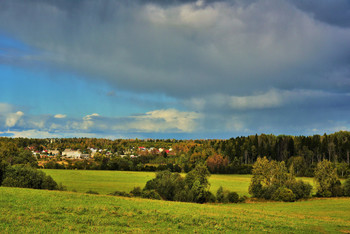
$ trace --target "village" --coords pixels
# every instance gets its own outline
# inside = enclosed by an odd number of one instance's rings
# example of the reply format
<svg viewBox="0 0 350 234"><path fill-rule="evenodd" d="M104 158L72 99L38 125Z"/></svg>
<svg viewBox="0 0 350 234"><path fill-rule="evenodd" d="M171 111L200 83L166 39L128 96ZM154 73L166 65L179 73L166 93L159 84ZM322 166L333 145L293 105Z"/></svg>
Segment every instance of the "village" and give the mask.
<svg viewBox="0 0 350 234"><path fill-rule="evenodd" d="M123 154L113 153L110 151L112 150L104 149L88 148L83 151L79 149L72 149L68 148L61 151L57 149L44 149L41 151L37 151L33 150L33 147L27 147L37 159L54 158L59 157L63 159L70 159L81 160L94 158L97 152L98 153L108 157L117 156L123 158L125 157L136 158L144 154L152 154L154 155L164 153L168 154L172 154L173 150L172 148L167 149L163 148L158 148L152 147L148 148L141 146L139 147L133 147L130 149L123 151Z"/></svg>

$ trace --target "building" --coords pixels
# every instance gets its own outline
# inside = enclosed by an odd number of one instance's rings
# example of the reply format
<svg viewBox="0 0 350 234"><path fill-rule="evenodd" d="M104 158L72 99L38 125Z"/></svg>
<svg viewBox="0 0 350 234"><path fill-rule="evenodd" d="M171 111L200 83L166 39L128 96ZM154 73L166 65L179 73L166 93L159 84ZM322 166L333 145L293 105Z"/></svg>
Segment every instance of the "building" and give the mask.
<svg viewBox="0 0 350 234"><path fill-rule="evenodd" d="M76 150L66 149L62 152L62 156L66 157L67 158L80 159L82 154L80 150Z"/></svg>

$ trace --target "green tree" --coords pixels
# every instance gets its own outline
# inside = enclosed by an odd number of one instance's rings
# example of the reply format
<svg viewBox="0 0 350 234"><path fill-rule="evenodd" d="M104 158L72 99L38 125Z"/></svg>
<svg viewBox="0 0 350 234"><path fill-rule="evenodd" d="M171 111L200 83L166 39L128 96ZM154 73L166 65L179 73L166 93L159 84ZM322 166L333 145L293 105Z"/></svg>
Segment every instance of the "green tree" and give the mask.
<svg viewBox="0 0 350 234"><path fill-rule="evenodd" d="M329 197L338 196L340 195L340 191L341 185L340 181L338 180L337 171L336 169L331 162L327 160L320 161L317 165L315 172L315 177L314 177L317 187L317 195L323 197Z"/></svg>
<svg viewBox="0 0 350 234"><path fill-rule="evenodd" d="M336 165L337 171L341 177L343 177L348 173L349 169L349 167L347 163L343 162L341 163L337 163Z"/></svg>
<svg viewBox="0 0 350 234"><path fill-rule="evenodd" d="M199 203L204 203L210 201L212 197L212 195L209 190L210 186L208 179L210 175L210 173L205 165L201 164L197 164L197 166L186 175L185 180L185 188L188 192L189 196L188 200Z"/></svg>
<svg viewBox="0 0 350 234"><path fill-rule="evenodd" d="M48 176L43 172L32 168L28 166L20 165L13 166L8 166L6 169L4 178L1 186L12 187L32 188L35 189L44 189L55 190L59 189L58 184L49 176Z"/></svg>
<svg viewBox="0 0 350 234"><path fill-rule="evenodd" d="M284 162L269 161L266 157L262 158L259 157L253 166L252 174L253 174L249 188L249 192L253 197L262 198L270 200L293 201L297 199L305 198L309 197L311 192L312 186L301 181L296 181L295 177L291 174L289 174Z"/></svg>
<svg viewBox="0 0 350 234"><path fill-rule="evenodd" d="M155 190L163 199L168 200L174 200L175 197L177 193L178 193L184 189L184 181L180 174L178 173L172 173L168 170L164 170L166 171L161 171L156 173L156 178L153 179L147 182L145 187L144 190Z"/></svg>

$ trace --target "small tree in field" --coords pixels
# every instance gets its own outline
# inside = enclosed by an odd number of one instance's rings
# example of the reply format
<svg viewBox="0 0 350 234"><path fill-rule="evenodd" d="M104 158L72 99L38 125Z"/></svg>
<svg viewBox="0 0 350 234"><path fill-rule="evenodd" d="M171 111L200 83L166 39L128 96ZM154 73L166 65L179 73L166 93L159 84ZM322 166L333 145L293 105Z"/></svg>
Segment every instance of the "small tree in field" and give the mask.
<svg viewBox="0 0 350 234"><path fill-rule="evenodd" d="M320 161L317 165L315 172L315 176L314 178L317 185L317 196L325 197L329 197L340 196L343 194L341 184L339 180L337 175L337 171L330 161L326 160Z"/></svg>
<svg viewBox="0 0 350 234"><path fill-rule="evenodd" d="M311 192L312 186L300 180L296 181L295 177L290 173L289 174L284 162L269 161L266 157L262 158L259 157L253 166L252 174L253 174L249 188L249 192L253 197L262 198L270 200L287 201L293 201L304 198L308 198Z"/></svg>

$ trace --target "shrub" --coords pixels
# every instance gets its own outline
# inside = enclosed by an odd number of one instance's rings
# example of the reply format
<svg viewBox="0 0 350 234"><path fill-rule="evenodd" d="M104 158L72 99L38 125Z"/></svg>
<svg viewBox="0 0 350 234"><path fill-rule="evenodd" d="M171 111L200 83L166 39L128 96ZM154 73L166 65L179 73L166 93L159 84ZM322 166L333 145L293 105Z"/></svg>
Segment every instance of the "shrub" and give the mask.
<svg viewBox="0 0 350 234"><path fill-rule="evenodd" d="M98 195L99 193L97 191L89 190L85 192L88 194L94 194Z"/></svg>
<svg viewBox="0 0 350 234"><path fill-rule="evenodd" d="M235 192L231 192L227 190L224 190L222 186L220 186L216 194L217 202L224 203L238 203L239 201L239 195Z"/></svg>
<svg viewBox="0 0 350 234"><path fill-rule="evenodd" d="M145 190L143 191L141 196L144 198L159 200L161 200L162 199L158 192L155 190Z"/></svg>
<svg viewBox="0 0 350 234"><path fill-rule="evenodd" d="M181 190L183 191L179 191L174 197L174 200L177 201L186 202L190 202L191 200L190 194L189 194L187 190Z"/></svg>
<svg viewBox="0 0 350 234"><path fill-rule="evenodd" d="M44 172L37 170L28 166L18 165L14 166L8 166L5 171L4 179L1 186L12 187L17 187L28 188L39 189L58 190L59 188L58 184L53 180L51 176L47 176Z"/></svg>
<svg viewBox="0 0 350 234"><path fill-rule="evenodd" d="M343 186L344 190L344 195L346 196L350 196L350 176L345 182Z"/></svg>
<svg viewBox="0 0 350 234"><path fill-rule="evenodd" d="M131 194L128 193L123 191L116 191L107 195L120 196L127 197L131 197Z"/></svg>
<svg viewBox="0 0 350 234"><path fill-rule="evenodd" d="M206 166L204 165L198 164L195 168L186 175L184 180L179 173L172 173L168 170L159 172L158 171L155 178L147 182L141 196L147 198L160 199L181 201L202 203L211 201L215 202L215 197L209 190L209 185L208 177L210 174Z"/></svg>
<svg viewBox="0 0 350 234"><path fill-rule="evenodd" d="M294 194L292 190L285 187L279 187L274 193L272 196L272 199L276 201L293 202L296 200L296 196Z"/></svg>
<svg viewBox="0 0 350 234"><path fill-rule="evenodd" d="M59 182L58 187L57 189L61 191L67 191L67 187L65 186L61 183L60 184Z"/></svg>
<svg viewBox="0 0 350 234"><path fill-rule="evenodd" d="M153 179L147 182L145 187L144 190L155 190L163 199L168 200L174 200L175 194L184 189L184 184L183 179L179 173L171 173L171 172L167 170L165 171L157 172L156 174L156 178Z"/></svg>
<svg viewBox="0 0 350 234"><path fill-rule="evenodd" d="M261 183L256 181L252 181L249 187L249 194L250 194L254 197L260 198L261 196L262 198L263 191L263 187Z"/></svg>
<svg viewBox="0 0 350 234"><path fill-rule="evenodd" d="M221 203L225 203L226 202L225 200L225 196L224 191L222 186L221 185L217 191L216 195L217 201Z"/></svg>
<svg viewBox="0 0 350 234"><path fill-rule="evenodd" d="M230 192L227 194L227 198L230 203L238 203L240 201L239 196L236 192Z"/></svg>
<svg viewBox="0 0 350 234"><path fill-rule="evenodd" d="M264 186L262 189L262 193L261 198L263 198L267 200L274 200L273 195L274 197L275 192L278 190L279 186L275 185L272 185L268 186Z"/></svg>
<svg viewBox="0 0 350 234"><path fill-rule="evenodd" d="M0 161L0 186L1 186L3 181L5 177L5 173L7 168L9 165L4 161Z"/></svg>
<svg viewBox="0 0 350 234"><path fill-rule="evenodd" d="M310 197L312 186L309 184L302 181L296 181L294 176L291 174L289 174L285 166L284 162L269 161L266 157L262 158L258 158L256 162L253 166L253 176L249 188L249 193L258 198L263 198L267 200L294 201L297 199L306 198Z"/></svg>
<svg viewBox="0 0 350 234"><path fill-rule="evenodd" d="M138 197L142 195L142 191L140 187L134 187L134 189L130 191L130 195L131 194L134 196Z"/></svg>
<svg viewBox="0 0 350 234"><path fill-rule="evenodd" d="M312 187L310 184L306 183L301 180L299 180L291 183L287 184L287 187L292 190L296 198L296 200L309 198L311 194L312 188Z"/></svg>
<svg viewBox="0 0 350 234"><path fill-rule="evenodd" d="M248 197L244 195L245 196L243 196L239 198L239 202L241 203L245 202L248 198Z"/></svg>
<svg viewBox="0 0 350 234"><path fill-rule="evenodd" d="M213 203L216 201L216 198L214 194L209 191L207 191L205 192L206 202Z"/></svg>

